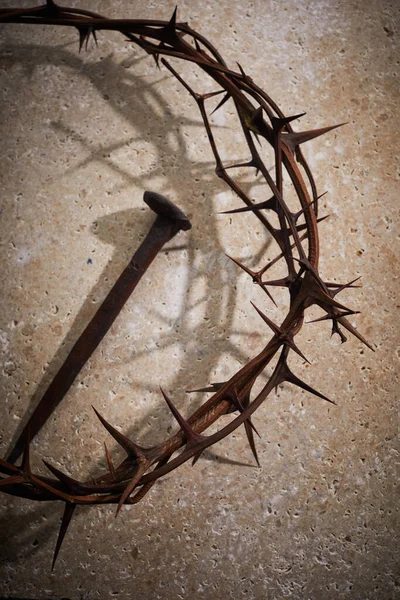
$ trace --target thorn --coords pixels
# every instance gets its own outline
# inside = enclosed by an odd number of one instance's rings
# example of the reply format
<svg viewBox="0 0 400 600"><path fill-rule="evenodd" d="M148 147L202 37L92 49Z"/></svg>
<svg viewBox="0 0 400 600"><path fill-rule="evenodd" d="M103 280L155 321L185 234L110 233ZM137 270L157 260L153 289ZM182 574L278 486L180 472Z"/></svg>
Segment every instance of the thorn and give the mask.
<svg viewBox="0 0 400 600"><path fill-rule="evenodd" d="M219 214L234 214L241 213L263 209L268 209L273 210L277 213L277 203L276 198L277 197L273 196L266 201L261 202L253 205L225 211L218 213ZM250 163L242 163L239 165L233 165L230 167L226 167L229 168L243 166L250 166Z"/></svg>
<svg viewBox="0 0 400 600"><path fill-rule="evenodd" d="M295 132L282 134L281 139L290 150L294 153L297 147L301 144L318 137L348 123L342 123L337 125L296 133Z"/></svg>
<svg viewBox="0 0 400 600"><path fill-rule="evenodd" d="M258 175L259 169L258 165L254 158L253 158L249 161L247 161L226 166L224 168L225 171L229 169L243 167L251 167L256 168L256 175Z"/></svg>
<svg viewBox="0 0 400 600"><path fill-rule="evenodd" d="M360 341L364 344L371 350L375 353L375 350L371 344L354 328L346 318L342 317L340 317L339 319L338 317L338 322L357 338Z"/></svg>
<svg viewBox="0 0 400 600"><path fill-rule="evenodd" d="M49 15L53 16L59 13L60 7L53 1L55 0L46 0L46 13Z"/></svg>
<svg viewBox="0 0 400 600"><path fill-rule="evenodd" d="M96 30L93 28L91 28L92 37L93 37L96 47L98 47L98 44Z"/></svg>
<svg viewBox="0 0 400 600"><path fill-rule="evenodd" d="M125 451L130 455L136 458L140 458L143 457L146 449L141 447L133 442L128 437L121 433L105 420L96 409L92 406L93 409L102 424L107 430L110 434Z"/></svg>
<svg viewBox="0 0 400 600"><path fill-rule="evenodd" d="M65 484L67 488L71 491L75 493L79 491L81 487L80 483L76 480L70 477L46 461L46 460L42 459L44 464L51 473L60 481Z"/></svg>
<svg viewBox="0 0 400 600"><path fill-rule="evenodd" d="M305 213L311 205L318 202L318 200L328 193L327 191L322 194L318 196L314 199L307 203L306 206L301 208L302 209L295 213L291 213L295 223L298 219L299 219L301 215ZM299 228L298 231L300 230Z"/></svg>
<svg viewBox="0 0 400 600"><path fill-rule="evenodd" d="M292 372L287 365L286 360L283 364L283 373L282 377L283 377L282 381L286 381L295 385L328 402L336 405L336 403L313 388L301 380L295 375Z"/></svg>
<svg viewBox="0 0 400 600"><path fill-rule="evenodd" d="M208 386L207 387L189 390L186 390L186 393L205 392L214 392L219 390L220 388L224 386L226 382L222 382L220 383L212 383Z"/></svg>
<svg viewBox="0 0 400 600"><path fill-rule="evenodd" d="M321 305L325 304L329 305L347 312L353 312L348 308L334 300L333 298L324 292L320 289L321 290L314 290L311 295L318 301L317 303L325 309L325 307Z"/></svg>
<svg viewBox="0 0 400 600"><path fill-rule="evenodd" d="M213 92L211 92L204 94L201 95L202 99L205 100L218 95L225 93L225 90L223 89Z"/></svg>
<svg viewBox="0 0 400 600"><path fill-rule="evenodd" d="M104 443L106 458L110 474L114 481L115 479L116 481L116 474L113 462L105 441Z"/></svg>
<svg viewBox="0 0 400 600"><path fill-rule="evenodd" d="M258 466L260 467L259 461L255 444L254 433L260 438L260 436L252 421L250 417L245 420L243 424L245 428L247 438L252 452ZM246 395L246 400L242 403L235 389L231 394L229 395L229 399L237 410L241 413L245 410L249 403L249 394Z"/></svg>
<svg viewBox="0 0 400 600"><path fill-rule="evenodd" d="M267 323L274 333L276 335L282 338L283 343L288 346L302 358L308 363L311 364L309 360L305 356L294 342L293 337L287 334L263 313L257 307L252 301L251 303L263 320Z"/></svg>
<svg viewBox="0 0 400 600"><path fill-rule="evenodd" d="M331 335L332 337L335 333L339 335L341 340L341 343L345 343L347 340L347 338L339 327L338 324L337 320L335 317L332 321L332 330Z"/></svg>
<svg viewBox="0 0 400 600"><path fill-rule="evenodd" d="M329 313L326 306L333 307L348 312L348 311L353 312L349 308L337 302L321 288L321 282L318 275L315 270L306 259L298 259L293 257L301 266L303 270L308 271L302 283L307 286L307 293L309 301L307 305L309 306L314 303L316 303Z"/></svg>
<svg viewBox="0 0 400 600"><path fill-rule="evenodd" d="M233 412L236 410L242 413L249 404L249 394L246 395L246 402L242 403L235 389L226 396L233 405L233 410L228 412ZM260 437L259 433L251 421L250 416L246 421L250 426L259 438Z"/></svg>
<svg viewBox="0 0 400 600"><path fill-rule="evenodd" d="M295 213L292 213L292 215L294 222L298 222L297 221L300 217L302 215L316 202L317 202L318 198L317 198L313 200L312 200L306 204L306 206L302 208L302 209Z"/></svg>
<svg viewBox="0 0 400 600"><path fill-rule="evenodd" d="M306 114L305 112L293 116L285 117L279 117L271 116L270 118L272 126L275 132L277 132L284 128L285 126L291 122L304 116Z"/></svg>
<svg viewBox="0 0 400 600"><path fill-rule="evenodd" d="M150 465L151 463L147 459L143 459L138 462L137 466L138 468L136 473L134 477L130 481L122 494L118 504L116 512L115 517L117 517L123 505L135 488L140 480L142 476Z"/></svg>
<svg viewBox="0 0 400 600"><path fill-rule="evenodd" d="M254 438L253 430L254 426L253 427L252 423L249 419L244 422L245 432L246 430L247 439L254 457L258 467L260 467L261 466L259 460L257 451Z"/></svg>
<svg viewBox="0 0 400 600"><path fill-rule="evenodd" d="M263 283L263 282L258 283L258 281L255 281L256 284L257 282L259 286L260 284L261 289L263 289L263 290L276 307L278 307L278 306L275 300L272 295L267 288Z"/></svg>
<svg viewBox="0 0 400 600"><path fill-rule="evenodd" d="M168 43L173 44L177 38L176 25L177 10L177 6L175 6L175 8L170 20L163 28L163 38L165 38L161 41L165 41Z"/></svg>
<svg viewBox="0 0 400 600"><path fill-rule="evenodd" d="M288 276L285 277L280 279L267 281L265 283L263 280L262 284L263 286L284 287L290 287L292 280L293 279Z"/></svg>
<svg viewBox="0 0 400 600"><path fill-rule="evenodd" d="M79 34L79 51L80 53L84 45L87 52L88 48L88 45L91 33L97 47L98 46L97 37L95 29L91 26L87 26L77 25L77 27Z"/></svg>
<svg viewBox="0 0 400 600"><path fill-rule="evenodd" d="M64 511L56 545L53 557L52 565L51 570L53 571L56 561L64 539L65 535L67 531L76 508L76 504L66 502L65 506Z"/></svg>
<svg viewBox="0 0 400 600"><path fill-rule="evenodd" d="M202 52L200 45L197 39L198 38L192 38L194 39L195 47L198 52Z"/></svg>
<svg viewBox="0 0 400 600"><path fill-rule="evenodd" d="M194 466L197 462L201 455L203 451L203 449L198 452L198 453L194 455L192 462L192 466Z"/></svg>
<svg viewBox="0 0 400 600"><path fill-rule="evenodd" d="M184 419L180 413L172 403L166 394L160 386L161 392L170 409L172 413L182 430L186 438L186 446L191 447L196 444L205 438L201 435L194 431L187 421Z"/></svg>
<svg viewBox="0 0 400 600"><path fill-rule="evenodd" d="M53 16L58 15L60 11L60 7L53 1L55 0L46 0L46 7L42 7L49 16Z"/></svg>
<svg viewBox="0 0 400 600"><path fill-rule="evenodd" d="M298 232L300 232L304 230L308 227L306 223L296 226L297 233ZM329 214L322 217L320 217L317 219L317 223L319 223L327 219L330 215ZM286 232L288 235L292 235L292 231L289 227L286 231Z"/></svg>
<svg viewBox="0 0 400 600"><path fill-rule="evenodd" d="M335 319L336 318L348 316L356 314L360 314L360 311L354 311L348 310L350 311L343 312L335 315L334 313L329 313L321 317L308 321L305 322L306 324L320 322L327 320Z"/></svg>
<svg viewBox="0 0 400 600"><path fill-rule="evenodd" d="M333 296L334 297L339 293L345 289L350 288L360 288L363 286L358 286L352 285L362 277L360 276L353 280L348 283L344 284L340 284L325 282L325 285L329 288L338 288L330 292Z"/></svg>
<svg viewBox="0 0 400 600"><path fill-rule="evenodd" d="M240 163L236 163L232 165L228 165L227 167L224 167L225 172L226 171L229 169L239 169L239 167L252 167L256 166L254 165L252 160L248 160L248 161Z"/></svg>
<svg viewBox="0 0 400 600"><path fill-rule="evenodd" d="M155 52L151 54L151 55L155 62L157 68L160 69L159 60L160 56L158 52Z"/></svg>
<svg viewBox="0 0 400 600"><path fill-rule="evenodd" d="M269 327L271 328L275 335L279 336L282 334L282 330L271 320L251 301L252 306L253 306L260 316Z"/></svg>
<svg viewBox="0 0 400 600"><path fill-rule="evenodd" d="M226 254L227 257L231 260L238 266L253 278L256 276L256 273L254 272L244 265L237 260L230 256L231 255Z"/></svg>
<svg viewBox="0 0 400 600"><path fill-rule="evenodd" d="M309 364L311 364L310 362L295 343L293 339L293 336L285 336L285 342L287 346L288 346L304 360Z"/></svg>
<svg viewBox="0 0 400 600"><path fill-rule="evenodd" d="M256 139L261 147L261 143L258 136L260 134L267 138L267 133L265 124L263 119L262 112L262 108L260 105L259 108L252 111L248 110L242 114L241 119L249 130L254 134ZM257 169L257 175L259 170Z"/></svg>
<svg viewBox="0 0 400 600"><path fill-rule="evenodd" d="M259 281L258 273L253 271L247 267L239 261L227 254L224 254L232 261L243 270L252 277L254 283L258 283Z"/></svg>
<svg viewBox="0 0 400 600"><path fill-rule="evenodd" d="M229 255L227 253L226 256L241 268L252 277L253 283L255 283L261 286L264 291L274 304L276 306L277 306L276 302L271 294L268 289L263 286L259 273L254 272L238 261Z"/></svg>
<svg viewBox="0 0 400 600"><path fill-rule="evenodd" d="M265 129L265 125L263 117L263 110L262 106L259 106L253 113L251 118L251 122L253 126L253 132L257 134L262 134L263 130Z"/></svg>
<svg viewBox="0 0 400 600"><path fill-rule="evenodd" d="M231 95L228 93L226 93L222 99L218 104L216 108L212 111L210 116L212 115L220 108L230 99Z"/></svg>
<svg viewBox="0 0 400 600"><path fill-rule="evenodd" d="M168 26L174 29L175 31L176 25L177 9L178 9L177 5L176 5L170 20L168 24Z"/></svg>
<svg viewBox="0 0 400 600"><path fill-rule="evenodd" d="M237 64L241 74L244 78L247 78L247 76L244 71L240 63L239 62L235 63Z"/></svg>
<svg viewBox="0 0 400 600"><path fill-rule="evenodd" d="M312 287L309 291L309 297L314 298L317 304L330 314L333 312L326 308L326 304L340 309L346 312L354 312L334 300L320 288L318 286L318 282L315 278L316 276L303 259L302 261L298 261L308 270L308 275L314 277L314 281ZM350 323L345 317L341 317L337 317L339 323L370 349L375 352L375 349L367 341Z"/></svg>

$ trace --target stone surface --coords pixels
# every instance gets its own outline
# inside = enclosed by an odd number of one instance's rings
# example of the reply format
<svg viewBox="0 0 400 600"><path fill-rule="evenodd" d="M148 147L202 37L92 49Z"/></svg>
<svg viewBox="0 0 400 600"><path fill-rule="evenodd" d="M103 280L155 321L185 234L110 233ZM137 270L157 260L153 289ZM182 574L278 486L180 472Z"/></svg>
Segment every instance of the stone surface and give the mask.
<svg viewBox="0 0 400 600"><path fill-rule="evenodd" d="M294 360L295 371L337 402L336 408L285 385L262 406L254 419L262 438L258 443L261 469L255 468L241 429L203 456L194 468L186 465L159 482L143 504L123 510L116 521L113 507L79 509L52 574L50 567L62 506L0 496L1 530L0 596L84 600L100 598L347 599L400 599L398 535L398 392L399 338L398 334L399 176L398 152L399 118L399 7L395 2L315 1L200 2L187 0L179 6L179 17L214 42L232 68L236 60L277 102L287 115L307 111L300 127L308 129L341 122L349 125L307 145L305 150L323 197L321 211L332 215L321 227L321 273L344 282L362 274L363 288L343 294L343 301L362 312L351 320L377 348L373 354L352 338L343 347L324 324L306 325L298 339L312 366ZM213 159L197 110L189 96L165 69L158 71L153 61L114 33L99 34L99 46L78 54L77 33L68 29L9 25L0 27L2 242L1 368L3 375L1 446L3 456L26 415L148 229L153 218L141 200L146 188L167 195L190 216L194 228L175 239L161 254L61 406L32 445L34 467L43 471L42 457L81 479L105 469L103 442L113 445L91 410L91 403L111 422L145 445L161 441L176 428L158 390L161 383L185 415L202 400L184 390L227 378L260 349L268 336L248 301L256 301L276 322L284 316L288 298L278 292L279 310L270 305L225 256L225 252L251 264L268 241L251 217L228 218L217 213L241 204L214 174ZM175 3L155 0L141 7L127 0L69 2L114 17L169 19ZM224 159L244 159L229 103L214 118ZM213 90L212 85L188 66L181 68L200 89ZM36 3L14 0L0 6L30 6Z"/></svg>

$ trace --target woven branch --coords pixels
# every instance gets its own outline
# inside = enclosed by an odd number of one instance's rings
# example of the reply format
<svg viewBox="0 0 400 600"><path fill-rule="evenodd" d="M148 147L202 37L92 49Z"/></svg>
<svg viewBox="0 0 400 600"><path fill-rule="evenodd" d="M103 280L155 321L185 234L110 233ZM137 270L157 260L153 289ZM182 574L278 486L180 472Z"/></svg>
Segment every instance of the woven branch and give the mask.
<svg viewBox="0 0 400 600"><path fill-rule="evenodd" d="M191 459L196 462L204 450L227 436L243 424L257 464L258 460L251 417L277 385L288 382L328 402L333 402L292 373L289 363L292 352L307 360L294 340L303 325L306 308L317 304L326 314L318 320L332 320L332 333L338 333L342 342L347 341L342 329L347 330L373 351L373 348L346 318L356 313L334 299L339 292L354 285L355 281L345 284L324 282L318 271L319 249L318 224L323 218L318 218L318 194L311 171L301 149L302 144L334 129L337 125L311 131L295 132L291 123L303 115L285 116L271 98L239 67L238 71L230 70L219 53L208 40L184 23L178 23L176 9L169 22L154 20L113 20L88 11L58 6L51 0L44 6L28 9L0 9L0 22L75 27L79 34L79 48L87 47L91 37L97 45L97 31L115 30L153 57L157 65L166 67L193 98L199 109L215 160L215 172L246 205L242 208L234 208L226 213L252 212L277 244L279 252L275 259L268 262L256 272L232 258L235 264L247 273L255 284L274 302L270 289L277 285L288 289L290 301L287 314L280 325L275 324L258 308L254 306L261 318L272 332L272 336L261 352L241 368L228 381L196 390L212 394L202 406L186 419L181 415L165 392L161 392L179 427L178 432L159 445L149 448L143 448L118 431L95 410L102 424L128 455L115 467L105 446L108 471L94 480L83 482L75 480L46 462L52 478L32 473L29 459L30 443L43 423L37 426L32 416L8 460L0 460L0 488L4 493L40 501L62 501L65 507L53 561L53 567L76 505L117 504L117 513L124 504L135 504L143 499L157 480ZM248 149L248 157L237 165L225 165L221 158L209 118L208 99L220 94L222 98L215 110L229 100L233 102ZM165 56L191 63L215 82L217 88L214 93L200 94L193 90ZM269 190L268 198L255 204L238 182L228 173L239 167L262 176ZM272 147L275 159L274 177L266 167L256 143L263 139ZM299 203L298 212L290 210L283 192L284 173L291 183ZM252 393L254 384L275 356L276 367L261 391L256 396ZM266 280L268 270L281 259L285 262L286 275L278 280ZM205 434L210 425L227 413L236 414L228 424L209 435ZM44 399L35 410L44 423L52 411ZM21 466L15 466L14 461L24 447ZM271 212L275 214L279 225L274 227L270 219Z"/></svg>

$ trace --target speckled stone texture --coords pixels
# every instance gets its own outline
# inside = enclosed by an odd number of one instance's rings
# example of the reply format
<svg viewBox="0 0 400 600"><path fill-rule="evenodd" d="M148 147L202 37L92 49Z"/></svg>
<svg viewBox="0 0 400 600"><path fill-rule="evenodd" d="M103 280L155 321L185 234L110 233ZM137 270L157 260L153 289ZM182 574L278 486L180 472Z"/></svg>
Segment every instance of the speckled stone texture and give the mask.
<svg viewBox="0 0 400 600"><path fill-rule="evenodd" d="M297 128L308 129L348 121L348 125L304 147L323 198L321 212L332 216L321 225L321 272L328 280L347 281L362 274L363 289L342 293L342 302L362 312L351 319L377 350L373 354L353 338L342 346L325 323L306 325L298 339L312 366L293 359L293 367L299 375L338 403L334 407L285 384L255 414L261 469L255 468L242 429L204 455L193 469L188 464L158 482L142 505L124 508L116 520L114 507L78 509L53 573L50 568L62 506L0 496L1 532L0 595L8 598L92 600L99 598L137 599L386 600L400 598L397 496L395 492L399 455L397 414L399 347L398 323L399 187L398 141L399 129L399 4L393 1L288 0L243 2L186 0L179 5L178 21L187 21L215 44L232 68L238 60L249 75L275 99L286 114L307 113ZM92 403L107 419L144 445L161 441L177 428L158 391L161 383L184 415L201 403L201 395L186 395L185 390L224 380L259 351L269 334L251 307L252 299L277 322L285 315L287 296L278 292L276 309L226 257L225 252L251 265L276 252L252 216L227 217L218 213L241 204L215 175L212 156L196 106L170 74L115 33L100 33L99 46L78 54L77 32L65 29L9 25L0 27L2 243L1 367L3 388L0 439L2 456L70 348L148 230L153 218L141 199L146 188L165 194L190 216L194 229L179 235L158 258L62 404L32 445L33 467L45 473L42 457L82 480L105 470L103 442L107 441L117 461L121 456L91 410ZM116 17L169 19L174 7L172 0L133 3L129 0L83 0L68 3ZM229 102L213 117L224 160L245 159ZM201 89L215 89L200 72L188 66L179 68ZM13 0L0 6L30 6L36 3Z"/></svg>

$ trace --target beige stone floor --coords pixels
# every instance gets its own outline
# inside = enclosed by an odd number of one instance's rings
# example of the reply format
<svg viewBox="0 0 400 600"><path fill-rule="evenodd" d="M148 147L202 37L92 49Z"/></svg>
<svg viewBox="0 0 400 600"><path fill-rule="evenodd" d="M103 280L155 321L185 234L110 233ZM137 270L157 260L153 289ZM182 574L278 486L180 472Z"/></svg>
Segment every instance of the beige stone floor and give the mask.
<svg viewBox="0 0 400 600"><path fill-rule="evenodd" d="M236 60L276 100L286 114L307 113L300 126L306 129L343 122L348 125L305 147L320 192L327 191L320 210L332 216L321 225L321 273L344 281L362 275L363 289L346 292L341 299L362 312L351 320L374 343L374 354L353 338L342 346L325 324L306 325L298 341L313 364L294 363L297 373L337 402L335 407L285 385L263 405L255 417L261 468L256 468L241 430L203 456L194 468L186 465L159 482L143 504L123 510L117 520L111 507L78 510L53 573L49 572L62 506L0 497L0 597L40 599L203 599L390 600L400 598L398 493L398 336L399 175L399 4L394 1L291 0L242 2L182 0L178 17L213 41L232 68ZM3 456L36 399L153 221L141 198L146 188L163 193L190 214L194 228L173 241L158 259L56 413L32 445L34 468L42 469L42 457L82 479L104 470L103 441L113 445L90 408L93 403L108 420L145 445L159 441L176 428L157 388L162 384L185 415L202 400L199 395L187 396L185 389L225 379L259 351L267 336L249 302L254 299L277 322L285 313L286 296L277 294L280 309L273 308L225 256L225 252L250 263L258 251L274 252L251 217L228 218L217 213L240 204L214 174L213 159L195 106L171 75L116 34L99 34L99 46L78 54L77 33L66 29L9 25L0 27L2 294L0 334L2 382L1 452ZM134 3L129 0L83 0L69 3L116 17L169 19L174 7L172 0ZM223 154L227 160L244 159L227 104L214 118ZM36 3L13 0L0 6L30 6ZM185 69L192 82L202 85L202 78Z"/></svg>

